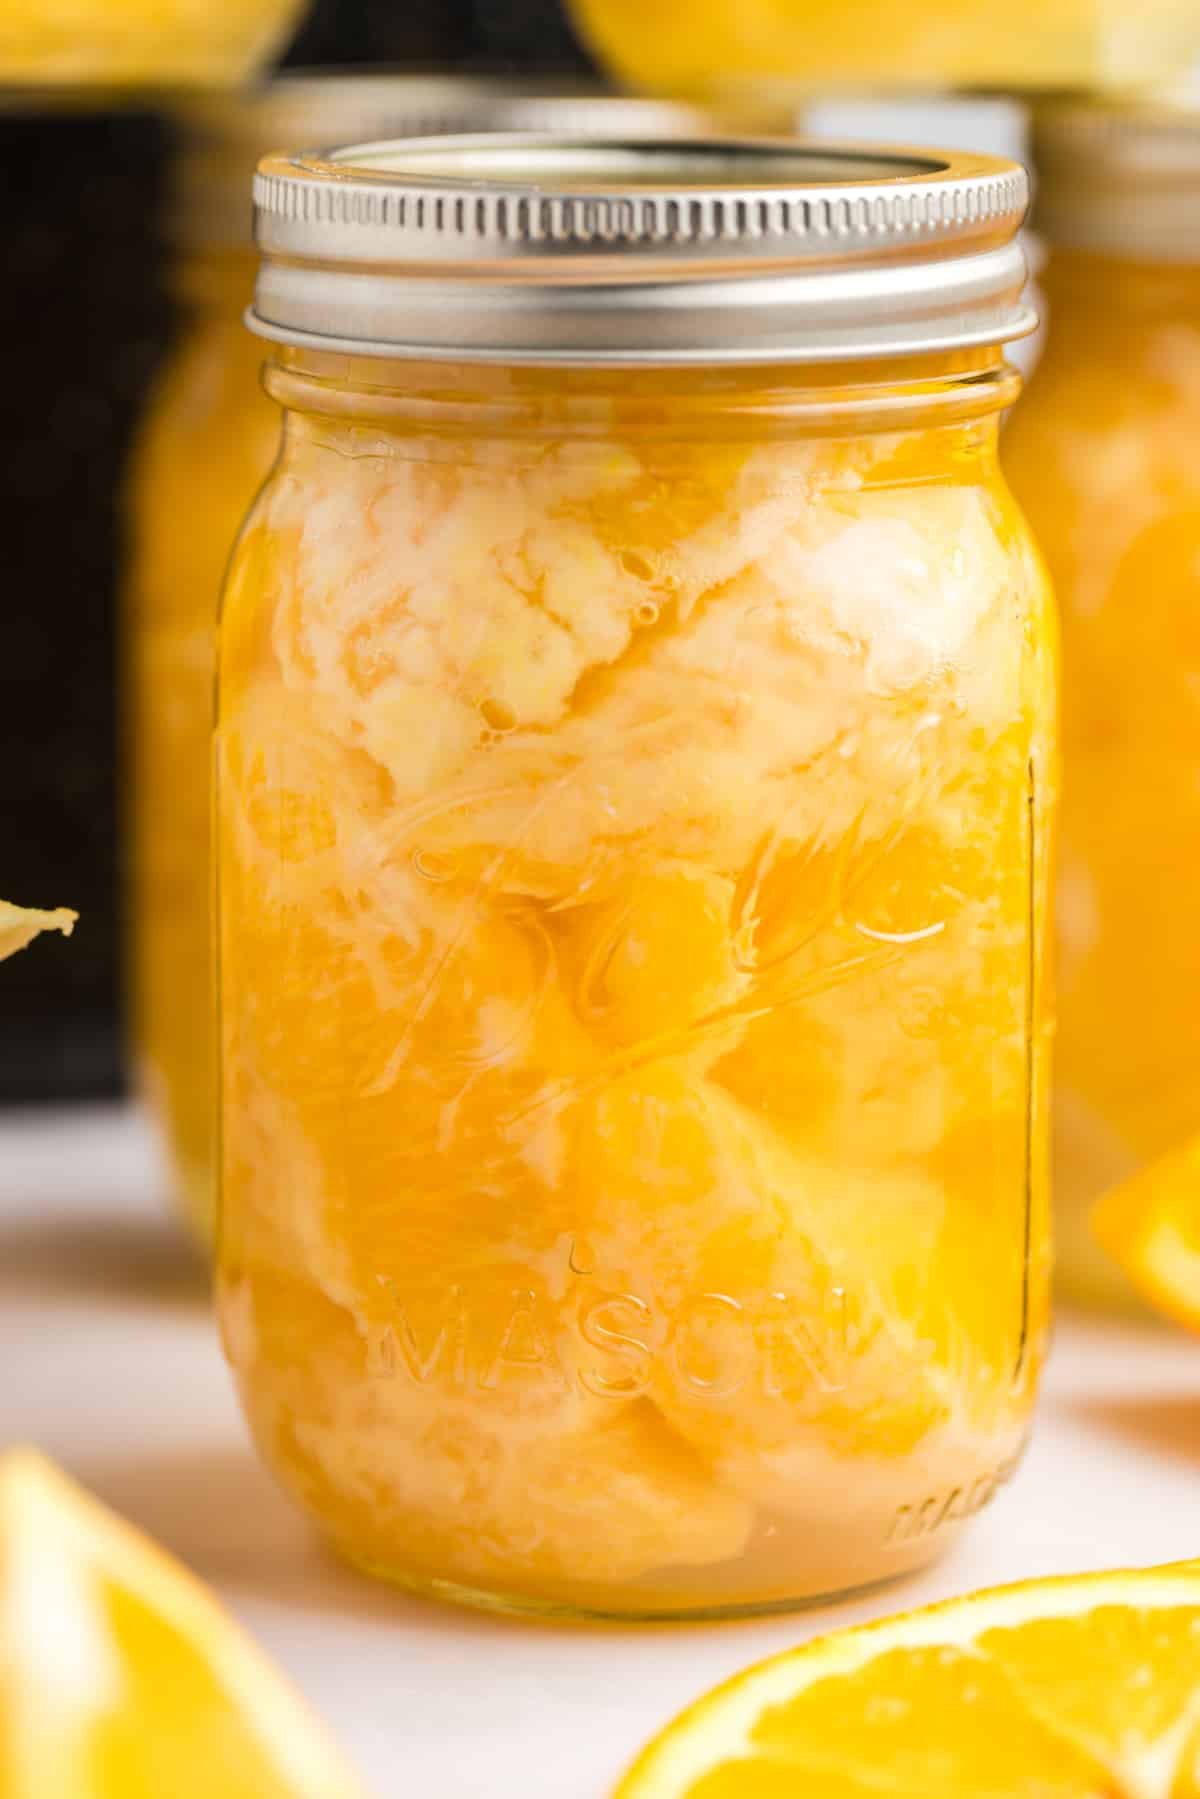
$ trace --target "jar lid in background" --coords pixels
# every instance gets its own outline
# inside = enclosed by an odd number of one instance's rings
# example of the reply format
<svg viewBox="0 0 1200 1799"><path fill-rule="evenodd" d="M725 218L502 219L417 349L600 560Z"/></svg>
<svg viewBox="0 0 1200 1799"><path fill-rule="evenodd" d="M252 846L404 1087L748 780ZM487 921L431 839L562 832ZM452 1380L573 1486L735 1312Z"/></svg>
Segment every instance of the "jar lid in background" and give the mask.
<svg viewBox="0 0 1200 1799"><path fill-rule="evenodd" d="M1034 150L1038 187L1036 226L1052 245L1133 260L1200 263L1200 100L1189 106L1182 98L1151 103L1058 103L1037 111L1034 126Z"/></svg>
<svg viewBox="0 0 1200 1799"><path fill-rule="evenodd" d="M1021 166L999 158L765 138L601 141L573 135L502 135L365 144L334 152L265 157L255 182L256 232L262 258L250 327L278 341L374 355L577 364L829 362L849 357L900 356L1006 341L1032 331L1036 318L1022 298L1026 266L1016 238L1028 203L1028 180Z"/></svg>
<svg viewBox="0 0 1200 1799"><path fill-rule="evenodd" d="M961 150L1026 164L1029 160L1031 119L1029 106L1015 98L914 91L899 95L865 90L858 93L813 94L798 101L794 108L797 130L813 136L864 142L955 144Z"/></svg>
<svg viewBox="0 0 1200 1799"><path fill-rule="evenodd" d="M680 137L714 130L789 131L792 110L760 103L711 108L685 102L613 93L599 85L553 77L515 78L375 70L296 70L243 93L191 95L178 101L173 113L183 133L183 152L177 164L169 237L182 248L194 251L253 248L250 184L258 161L269 152L366 139L437 136L470 132L576 132L599 137Z"/></svg>
<svg viewBox="0 0 1200 1799"><path fill-rule="evenodd" d="M858 93L811 94L796 104L797 129L818 137L836 137L861 141L950 143L973 153L1001 157L1028 166L1031 159L1032 119L1030 105L1016 98L993 95L914 91L901 94L864 90ZM1044 245L1028 230L1023 241L1032 281L1027 295L1039 314L1039 329L1011 347L1010 358L1028 381L1044 348L1045 302L1035 283L1044 261Z"/></svg>

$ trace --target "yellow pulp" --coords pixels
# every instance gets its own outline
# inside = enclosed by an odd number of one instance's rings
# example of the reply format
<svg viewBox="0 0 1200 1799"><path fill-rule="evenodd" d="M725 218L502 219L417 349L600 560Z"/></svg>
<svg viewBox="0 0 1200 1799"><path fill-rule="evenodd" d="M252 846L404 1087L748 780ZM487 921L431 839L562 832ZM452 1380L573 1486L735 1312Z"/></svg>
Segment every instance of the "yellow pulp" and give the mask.
<svg viewBox="0 0 1200 1799"><path fill-rule="evenodd" d="M209 1799L361 1799L361 1791L291 1689L189 1573L129 1525L110 1513L31 1450L11 1450L0 1458L0 1791L6 1799Z"/></svg>
<svg viewBox="0 0 1200 1799"><path fill-rule="evenodd" d="M754 377L623 377L426 375L374 363L349 374L378 391L351 394L341 363L313 361L316 376L275 375L301 407L234 559L223 610L219 747L223 1132L219 1289L224 1335L261 1448L351 1559L403 1583L505 1604L646 1615L782 1602L895 1573L935 1554L1005 1477L1022 1438L1042 1339L1046 1256L1038 930L1045 876L1054 647L1045 582L995 463L995 418L898 430L819 436L818 401Z"/></svg>
<svg viewBox="0 0 1200 1799"><path fill-rule="evenodd" d="M1037 1581L981 1593L823 1637L752 1668L699 1701L650 1744L619 1788L615 1799L791 1799L800 1794L829 1799L878 1799L878 1795L920 1795L920 1799L988 1799L1015 1794L1060 1799L1196 1799L1200 1791L1200 1719L1197 1715L1197 1653L1200 1648L1200 1562Z"/></svg>
<svg viewBox="0 0 1200 1799"><path fill-rule="evenodd" d="M304 0L4 0L0 12L0 84L88 86L231 85L254 73L283 45Z"/></svg>
<svg viewBox="0 0 1200 1799"><path fill-rule="evenodd" d="M928 0L900 15L890 0L569 0L578 25L597 55L621 78L655 91L706 93L732 85L776 88L780 82L1045 89L1083 87L1121 87L1170 79L1200 52L1200 23L1193 0L1154 0L1139 8L1103 0L1044 0L1034 14L1015 16L1004 0Z"/></svg>
<svg viewBox="0 0 1200 1799"><path fill-rule="evenodd" d="M1063 744L1065 773L1059 903L1056 1193L1060 1204L1060 1266L1064 1282L1080 1298L1113 1300L1130 1291L1089 1237L1086 1214L1096 1197L1200 1128L1200 939L1195 920L1195 882L1200 860L1200 286L1200 271L1151 269L1059 254L1046 276L1052 330L1045 358L1004 436L1005 463L1048 559L1062 609L1064 648Z"/></svg>
<svg viewBox="0 0 1200 1799"><path fill-rule="evenodd" d="M131 933L134 1033L143 1086L163 1130L178 1202L201 1239L211 1236L214 1178L212 1140L215 1111L211 965L210 778L214 693L214 632L221 579L240 524L279 444L279 415L258 384L262 349L240 321L253 281L246 257L208 268L190 322L147 412L136 457L131 500L132 559L127 624L130 748L133 777Z"/></svg>

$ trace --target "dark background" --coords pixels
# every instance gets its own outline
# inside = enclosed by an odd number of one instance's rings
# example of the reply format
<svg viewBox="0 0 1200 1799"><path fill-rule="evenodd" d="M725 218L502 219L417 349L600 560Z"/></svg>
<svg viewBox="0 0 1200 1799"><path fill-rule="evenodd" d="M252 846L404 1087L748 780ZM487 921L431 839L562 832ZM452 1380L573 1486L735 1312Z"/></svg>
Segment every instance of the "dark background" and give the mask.
<svg viewBox="0 0 1200 1799"><path fill-rule="evenodd" d="M120 496L126 455L146 391L174 331L160 221L172 138L166 121L152 112L86 110L57 114L0 104L0 163L6 227L0 290L0 339L7 353L0 388L0 746L0 898L35 906L71 905L82 917L69 945L55 938L5 966L0 1017L0 1104L117 1094L125 1084L121 1023L121 872L116 610L122 552ZM518 71L587 67L557 0L317 0L287 56L287 64L390 63Z"/></svg>

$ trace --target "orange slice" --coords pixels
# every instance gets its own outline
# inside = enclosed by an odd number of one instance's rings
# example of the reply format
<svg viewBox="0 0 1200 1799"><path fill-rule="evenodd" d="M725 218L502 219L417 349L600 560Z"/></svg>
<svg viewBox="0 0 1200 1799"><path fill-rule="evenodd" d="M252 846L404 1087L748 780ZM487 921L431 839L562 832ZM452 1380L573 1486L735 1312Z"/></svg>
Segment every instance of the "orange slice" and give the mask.
<svg viewBox="0 0 1200 1799"><path fill-rule="evenodd" d="M27 946L35 937L45 931L56 930L68 936L72 933L78 914L62 908L49 912L21 908L0 900L0 961Z"/></svg>
<svg viewBox="0 0 1200 1799"><path fill-rule="evenodd" d="M1192 1330L1200 1331L1200 1134L1152 1163L1102 1197L1091 1215L1092 1231L1101 1245L1119 1263L1141 1294L1160 1310Z"/></svg>
<svg viewBox="0 0 1200 1799"><path fill-rule="evenodd" d="M194 1578L146 1538L93 1500L34 1452L18 1448L0 1458L0 1790L6 1799L227 1799L361 1799L361 1792L290 1688Z"/></svg>
<svg viewBox="0 0 1200 1799"><path fill-rule="evenodd" d="M620 1785L616 1799L912 1799L1191 1799L1200 1794L1200 1561L1165 1568L1037 1581L996 1589L828 1636L750 1669L689 1709L649 1746Z"/></svg>

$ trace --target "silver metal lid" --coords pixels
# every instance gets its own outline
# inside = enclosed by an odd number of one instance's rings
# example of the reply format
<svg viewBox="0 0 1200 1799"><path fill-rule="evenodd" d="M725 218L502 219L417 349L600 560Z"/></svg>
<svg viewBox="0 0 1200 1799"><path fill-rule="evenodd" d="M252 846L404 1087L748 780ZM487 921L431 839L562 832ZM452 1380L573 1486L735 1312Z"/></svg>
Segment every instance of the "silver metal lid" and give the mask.
<svg viewBox="0 0 1200 1799"><path fill-rule="evenodd" d="M1005 341L1031 331L1036 317L1021 298L1026 268L1015 238L1027 204L1027 179L1019 165L987 157L810 143L778 138L616 142L523 135L379 143L322 154L264 158L255 181L256 231L262 257L250 328L279 342L383 356L571 364L826 362L851 357L904 355Z"/></svg>
<svg viewBox="0 0 1200 1799"><path fill-rule="evenodd" d="M256 88L230 94L208 93L181 96L173 111L185 138L177 169L169 235L184 247L192 250L252 249L253 241L250 184L256 164L267 152L294 150L309 144L480 132L578 132L600 137L681 137L714 130L784 131L790 129L791 112L765 103L709 108L680 101L611 93L597 84L564 82L561 77L523 79L374 69L295 70Z"/></svg>
<svg viewBox="0 0 1200 1799"><path fill-rule="evenodd" d="M1037 226L1053 245L1127 259L1200 264L1200 108L1163 102L1155 105L1065 103L1042 110L1035 120L1034 150L1038 181Z"/></svg>

